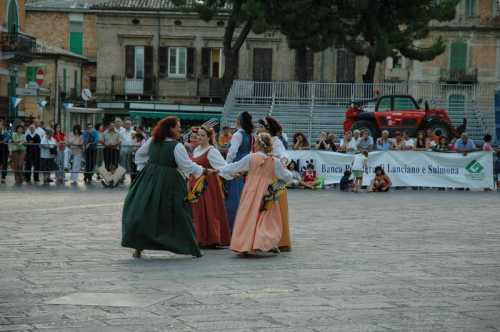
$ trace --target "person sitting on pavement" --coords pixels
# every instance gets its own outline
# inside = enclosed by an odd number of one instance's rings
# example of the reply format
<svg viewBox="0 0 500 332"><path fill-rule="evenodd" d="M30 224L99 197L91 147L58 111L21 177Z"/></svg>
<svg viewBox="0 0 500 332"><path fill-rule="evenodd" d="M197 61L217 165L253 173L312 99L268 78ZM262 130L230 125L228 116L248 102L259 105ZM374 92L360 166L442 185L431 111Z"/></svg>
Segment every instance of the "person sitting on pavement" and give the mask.
<svg viewBox="0 0 500 332"><path fill-rule="evenodd" d="M352 172L350 170L346 170L344 173L344 174L340 181L340 191L344 192L348 192L352 190L354 186L354 181L351 176L352 176Z"/></svg>
<svg viewBox="0 0 500 332"><path fill-rule="evenodd" d="M476 146L473 140L469 138L467 133L462 133L460 138L455 142L455 151L459 153L462 153L465 157L468 153L476 151Z"/></svg>
<svg viewBox="0 0 500 332"><path fill-rule="evenodd" d="M386 175L384 170L381 166L377 166L375 169L375 176L371 183L370 187L370 191L373 192L388 192L390 188L392 185L390 178Z"/></svg>

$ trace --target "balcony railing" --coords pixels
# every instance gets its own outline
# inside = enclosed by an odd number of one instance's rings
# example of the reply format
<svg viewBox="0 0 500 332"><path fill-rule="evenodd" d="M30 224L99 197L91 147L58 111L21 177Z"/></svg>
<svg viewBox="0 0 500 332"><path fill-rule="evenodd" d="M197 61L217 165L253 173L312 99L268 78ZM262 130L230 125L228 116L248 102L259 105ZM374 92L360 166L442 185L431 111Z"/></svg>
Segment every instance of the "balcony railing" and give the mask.
<svg viewBox="0 0 500 332"><path fill-rule="evenodd" d="M144 80L142 79L126 79L125 82L125 95L143 95L144 93Z"/></svg>
<svg viewBox="0 0 500 332"><path fill-rule="evenodd" d="M472 69L462 70L458 70L450 69L452 70L445 69L441 69L441 73L440 77L442 82L451 83L470 84L477 83L478 75L477 67Z"/></svg>
<svg viewBox="0 0 500 332"><path fill-rule="evenodd" d="M2 52L2 59L10 62L19 63L26 63L32 61L32 57L35 49L36 43L36 39L30 36L20 33L14 34L10 34L7 32L0 32L0 48Z"/></svg>
<svg viewBox="0 0 500 332"><path fill-rule="evenodd" d="M109 77L96 77L96 95L100 97L120 98L126 96L140 96L149 97L155 95L154 87L156 86L155 79L149 81L143 80L132 79L116 76Z"/></svg>

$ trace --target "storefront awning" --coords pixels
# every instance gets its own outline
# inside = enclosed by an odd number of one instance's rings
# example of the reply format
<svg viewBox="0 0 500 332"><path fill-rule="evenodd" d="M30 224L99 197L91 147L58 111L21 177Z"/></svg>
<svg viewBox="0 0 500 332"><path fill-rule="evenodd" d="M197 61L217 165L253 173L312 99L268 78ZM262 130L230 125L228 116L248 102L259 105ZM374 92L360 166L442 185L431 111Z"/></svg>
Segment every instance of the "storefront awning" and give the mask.
<svg viewBox="0 0 500 332"><path fill-rule="evenodd" d="M168 116L175 116L182 120L200 120L221 119L222 114L218 113L206 112L161 112L153 111L155 112L141 111L130 111L129 113L130 117L135 118L144 118L159 119L164 118Z"/></svg>

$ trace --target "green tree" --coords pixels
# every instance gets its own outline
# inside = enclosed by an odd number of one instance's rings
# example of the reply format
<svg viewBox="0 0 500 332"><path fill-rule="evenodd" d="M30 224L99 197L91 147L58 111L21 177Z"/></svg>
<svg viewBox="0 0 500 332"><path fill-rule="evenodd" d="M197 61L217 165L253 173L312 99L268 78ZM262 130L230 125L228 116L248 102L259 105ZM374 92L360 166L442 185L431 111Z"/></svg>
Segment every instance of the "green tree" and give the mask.
<svg viewBox="0 0 500 332"><path fill-rule="evenodd" d="M296 76L299 81L307 81L307 55L308 51L316 52L321 51L331 46L335 43L337 36L341 30L341 26L338 20L332 20L332 18L337 16L336 1L328 0L268 0L268 14L269 25L274 25L287 37L289 48L296 50Z"/></svg>
<svg viewBox="0 0 500 332"><path fill-rule="evenodd" d="M444 52L447 47L440 36L433 40L430 44L419 46L416 42L428 39L431 31L429 24L433 21L439 22L453 20L459 0L361 0L353 1L346 0L337 2L338 8L337 17L342 25L342 32L336 36L336 43L348 48L355 54L368 57L369 63L363 78L363 82L373 82L377 63L383 61L389 57L394 57L400 54L409 59L421 61L430 61Z"/></svg>
<svg viewBox="0 0 500 332"><path fill-rule="evenodd" d="M265 32L268 27L266 18L266 0L188 0L192 1L201 18L206 21L210 21L216 18L222 18L226 20L225 30L223 38L224 71L223 80L226 96L233 82L237 77L238 72L239 52L243 44L251 31L258 34ZM186 0L175 0L176 4L182 6L186 4Z"/></svg>

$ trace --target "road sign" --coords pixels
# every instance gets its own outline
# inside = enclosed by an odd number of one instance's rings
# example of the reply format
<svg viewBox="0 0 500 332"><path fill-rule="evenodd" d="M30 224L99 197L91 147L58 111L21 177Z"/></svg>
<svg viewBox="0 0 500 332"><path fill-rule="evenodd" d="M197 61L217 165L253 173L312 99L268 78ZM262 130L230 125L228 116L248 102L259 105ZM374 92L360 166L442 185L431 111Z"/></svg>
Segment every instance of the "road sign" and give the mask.
<svg viewBox="0 0 500 332"><path fill-rule="evenodd" d="M29 88L16 88L16 95L19 96L37 96L37 89Z"/></svg>
<svg viewBox="0 0 500 332"><path fill-rule="evenodd" d="M81 95L81 96L84 101L88 101L92 98L92 94L90 90L86 88L82 90Z"/></svg>
<svg viewBox="0 0 500 332"><path fill-rule="evenodd" d="M44 80L44 76L45 74L43 68L38 68L36 72L36 82L40 87L43 84Z"/></svg>

